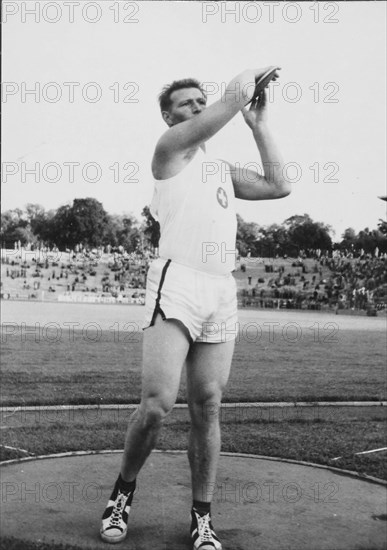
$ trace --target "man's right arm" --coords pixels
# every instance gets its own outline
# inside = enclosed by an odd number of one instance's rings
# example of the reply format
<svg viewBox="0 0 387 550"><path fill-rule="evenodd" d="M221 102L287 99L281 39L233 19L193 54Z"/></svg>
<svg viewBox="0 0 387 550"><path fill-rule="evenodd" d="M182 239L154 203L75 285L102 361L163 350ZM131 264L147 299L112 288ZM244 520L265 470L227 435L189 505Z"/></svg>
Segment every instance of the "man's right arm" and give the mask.
<svg viewBox="0 0 387 550"><path fill-rule="evenodd" d="M259 77L267 68L262 69L252 70L247 70L241 73L231 80L227 87L221 99L205 109L199 114L190 119L175 125L167 130L161 137L156 147L156 154L165 157L183 152L192 149L211 138L235 116L250 100L253 95L255 79Z"/></svg>

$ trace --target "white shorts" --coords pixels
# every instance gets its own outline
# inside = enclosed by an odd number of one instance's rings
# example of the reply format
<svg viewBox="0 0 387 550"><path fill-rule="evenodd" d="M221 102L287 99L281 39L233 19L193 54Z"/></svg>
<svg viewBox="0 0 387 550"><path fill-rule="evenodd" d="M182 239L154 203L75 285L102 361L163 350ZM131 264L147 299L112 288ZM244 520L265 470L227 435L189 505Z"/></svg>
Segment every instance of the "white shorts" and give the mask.
<svg viewBox="0 0 387 550"><path fill-rule="evenodd" d="M234 340L237 336L238 327L237 310L236 282L231 273L226 275L215 275L206 273L172 261L159 258L151 263L147 277L144 329L153 325L158 313L162 316L163 320L176 319L183 323L187 329L193 342L219 343Z"/></svg>

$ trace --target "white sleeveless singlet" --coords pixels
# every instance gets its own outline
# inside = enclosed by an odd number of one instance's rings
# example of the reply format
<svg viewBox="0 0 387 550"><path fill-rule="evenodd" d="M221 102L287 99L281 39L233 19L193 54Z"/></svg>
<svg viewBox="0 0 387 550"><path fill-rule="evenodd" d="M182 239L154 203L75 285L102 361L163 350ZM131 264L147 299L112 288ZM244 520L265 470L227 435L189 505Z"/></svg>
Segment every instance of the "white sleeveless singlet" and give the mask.
<svg viewBox="0 0 387 550"><path fill-rule="evenodd" d="M211 159L199 148L194 157L180 173L166 180L155 180L154 193L150 209L153 216L160 224L159 254L161 258L169 259L200 271L220 275L228 275L235 267L237 222L235 208L235 196L229 166L219 159Z"/></svg>

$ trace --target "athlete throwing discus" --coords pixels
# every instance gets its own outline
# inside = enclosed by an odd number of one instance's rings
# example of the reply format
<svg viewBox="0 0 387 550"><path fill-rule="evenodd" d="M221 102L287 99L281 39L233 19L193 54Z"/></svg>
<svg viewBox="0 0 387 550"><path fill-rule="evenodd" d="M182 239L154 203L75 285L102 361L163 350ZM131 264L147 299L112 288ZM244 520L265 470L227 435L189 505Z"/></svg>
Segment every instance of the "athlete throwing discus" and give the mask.
<svg viewBox="0 0 387 550"><path fill-rule="evenodd" d="M183 365L187 366L187 397L191 421L188 452L192 486L191 536L194 550L221 550L222 546L211 522L211 501L216 481L216 473L220 447L219 409L223 391L228 380L238 327L237 316L236 285L232 273L235 263L236 220L236 199L251 200L279 199L290 194L290 185L284 178L284 161L269 130L266 86L279 76L275 66L244 71L231 80L220 100L207 107L205 93L197 79L183 79L164 87L159 97L161 114L168 127L156 145L152 162L155 189L150 210L160 224L159 258L150 265L147 280L143 349L142 386L141 403L129 421L121 470L102 518L101 537L105 542L116 543L126 538L129 513L139 472L156 443L157 437L164 420L175 404ZM241 111L247 126L246 139L254 138L263 168L264 175L207 155L206 143Z"/></svg>

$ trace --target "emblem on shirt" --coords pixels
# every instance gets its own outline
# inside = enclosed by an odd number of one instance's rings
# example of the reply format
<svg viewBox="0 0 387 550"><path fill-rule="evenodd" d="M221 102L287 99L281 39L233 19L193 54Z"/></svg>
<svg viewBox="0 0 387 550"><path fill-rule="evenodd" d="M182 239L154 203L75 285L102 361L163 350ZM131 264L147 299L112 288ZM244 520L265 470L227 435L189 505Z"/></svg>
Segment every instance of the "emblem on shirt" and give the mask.
<svg viewBox="0 0 387 550"><path fill-rule="evenodd" d="M226 191L221 187L220 186L217 190L217 199L219 203L223 208L227 208L228 206L228 199Z"/></svg>

